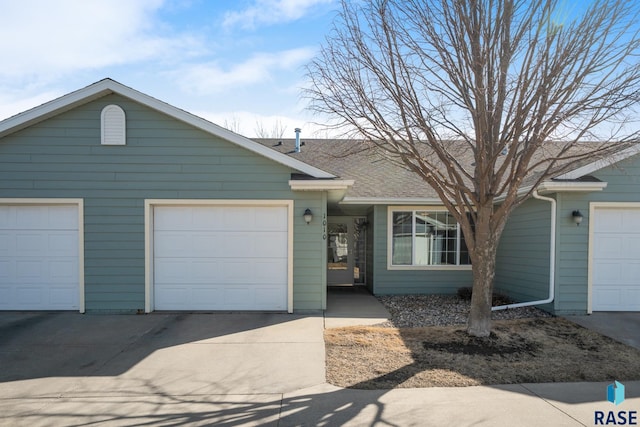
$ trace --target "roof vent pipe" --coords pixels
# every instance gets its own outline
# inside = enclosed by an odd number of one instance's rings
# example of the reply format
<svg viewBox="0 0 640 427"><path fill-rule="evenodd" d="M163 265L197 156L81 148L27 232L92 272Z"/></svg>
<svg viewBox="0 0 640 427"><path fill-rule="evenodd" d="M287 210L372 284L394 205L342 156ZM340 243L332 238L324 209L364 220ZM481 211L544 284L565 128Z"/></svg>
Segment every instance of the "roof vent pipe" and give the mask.
<svg viewBox="0 0 640 427"><path fill-rule="evenodd" d="M301 129L299 128L295 128L296 137L295 146L295 152L298 153L301 151L300 139L300 135Z"/></svg>

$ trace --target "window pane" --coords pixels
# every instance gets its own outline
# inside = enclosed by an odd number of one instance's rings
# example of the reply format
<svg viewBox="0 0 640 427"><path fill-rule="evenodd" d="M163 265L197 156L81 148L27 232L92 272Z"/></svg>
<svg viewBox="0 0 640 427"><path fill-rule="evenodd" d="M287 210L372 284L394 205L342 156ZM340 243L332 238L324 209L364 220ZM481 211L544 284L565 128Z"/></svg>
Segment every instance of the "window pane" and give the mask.
<svg viewBox="0 0 640 427"><path fill-rule="evenodd" d="M393 212L393 216L392 221L393 225L392 236L392 265L412 265L412 212Z"/></svg>
<svg viewBox="0 0 640 427"><path fill-rule="evenodd" d="M417 211L413 212L393 212L392 247L392 265L414 265L418 266L435 265L470 265L470 260L467 247L462 233L458 241L458 225L453 215L446 211Z"/></svg>
<svg viewBox="0 0 640 427"><path fill-rule="evenodd" d="M348 228L347 224L341 223L337 224L333 223L328 223L327 232L329 241L328 250L328 270L347 270L348 266Z"/></svg>

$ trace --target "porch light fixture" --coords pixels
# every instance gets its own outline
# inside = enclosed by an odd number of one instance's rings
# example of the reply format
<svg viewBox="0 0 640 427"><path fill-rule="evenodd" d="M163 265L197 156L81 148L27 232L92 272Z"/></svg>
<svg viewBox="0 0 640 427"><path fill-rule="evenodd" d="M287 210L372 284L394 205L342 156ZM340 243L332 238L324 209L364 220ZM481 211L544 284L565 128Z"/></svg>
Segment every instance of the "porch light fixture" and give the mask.
<svg viewBox="0 0 640 427"><path fill-rule="evenodd" d="M306 223L306 224L310 224L313 218L313 215L310 209L308 208L307 208L304 213L303 216Z"/></svg>
<svg viewBox="0 0 640 427"><path fill-rule="evenodd" d="M583 214L578 210L574 210L572 213L572 218L574 223L578 226L580 225L583 219Z"/></svg>

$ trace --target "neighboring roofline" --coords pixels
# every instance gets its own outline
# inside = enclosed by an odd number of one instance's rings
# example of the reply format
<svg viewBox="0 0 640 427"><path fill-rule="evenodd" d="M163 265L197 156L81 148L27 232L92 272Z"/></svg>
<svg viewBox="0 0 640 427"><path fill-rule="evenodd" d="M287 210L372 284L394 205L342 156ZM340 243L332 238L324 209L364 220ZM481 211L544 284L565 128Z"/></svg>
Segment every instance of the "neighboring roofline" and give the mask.
<svg viewBox="0 0 640 427"><path fill-rule="evenodd" d="M617 163L639 153L640 153L640 144L637 144L613 154L606 158L602 158L586 165L570 171L556 177L554 179L576 179Z"/></svg>
<svg viewBox="0 0 640 427"><path fill-rule="evenodd" d="M123 96L176 119L256 153L283 165L317 178L336 178L334 175L303 162L269 148L259 143L223 128L213 123L157 99L107 78L88 86L11 117L0 122L0 138L79 106L113 93Z"/></svg>
<svg viewBox="0 0 640 427"><path fill-rule="evenodd" d="M291 190L296 191L314 191L337 190L345 190L354 185L354 180L290 180L289 183Z"/></svg>

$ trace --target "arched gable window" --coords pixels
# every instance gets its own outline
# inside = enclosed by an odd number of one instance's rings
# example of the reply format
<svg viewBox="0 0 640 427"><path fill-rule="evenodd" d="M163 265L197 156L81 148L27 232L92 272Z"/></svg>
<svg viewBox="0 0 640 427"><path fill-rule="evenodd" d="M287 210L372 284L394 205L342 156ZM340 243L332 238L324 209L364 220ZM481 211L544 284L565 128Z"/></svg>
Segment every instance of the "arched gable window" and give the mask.
<svg viewBox="0 0 640 427"><path fill-rule="evenodd" d="M104 107L101 113L101 145L126 145L126 121L124 109L116 105L109 105Z"/></svg>

